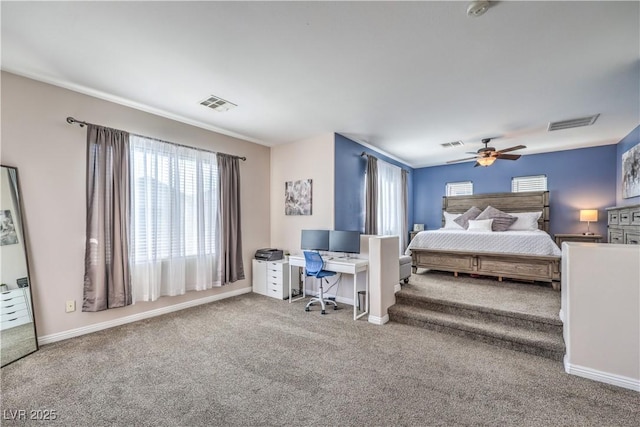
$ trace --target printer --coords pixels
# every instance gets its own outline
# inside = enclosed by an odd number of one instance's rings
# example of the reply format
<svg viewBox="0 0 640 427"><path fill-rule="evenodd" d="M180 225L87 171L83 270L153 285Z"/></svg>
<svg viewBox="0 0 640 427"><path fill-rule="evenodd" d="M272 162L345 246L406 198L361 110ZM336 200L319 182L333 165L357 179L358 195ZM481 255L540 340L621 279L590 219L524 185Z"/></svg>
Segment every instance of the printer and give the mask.
<svg viewBox="0 0 640 427"><path fill-rule="evenodd" d="M256 260L269 261L274 261L283 259L283 250L268 248L256 250L255 257Z"/></svg>

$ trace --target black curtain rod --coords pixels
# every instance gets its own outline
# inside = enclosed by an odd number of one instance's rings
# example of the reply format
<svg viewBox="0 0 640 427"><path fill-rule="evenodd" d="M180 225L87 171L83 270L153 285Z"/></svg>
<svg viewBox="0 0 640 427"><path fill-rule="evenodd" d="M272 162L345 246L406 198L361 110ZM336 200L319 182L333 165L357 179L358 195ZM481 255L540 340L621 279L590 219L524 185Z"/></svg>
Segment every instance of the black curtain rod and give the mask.
<svg viewBox="0 0 640 427"><path fill-rule="evenodd" d="M154 138L150 138L164 143L172 144L172 145L208 152L212 152L218 154L218 153L214 151L196 147L185 145L167 141L161 140ZM66 119L67 123L72 124L78 124L82 129L85 125L89 125L100 126L94 124L83 121L78 120L72 117L67 117ZM231 155L224 153L219 153L225 155L232 157L237 158L243 161L246 161L246 157L242 156ZM138 136L146 138L149 138L149 137L142 135L133 134L134 136Z"/></svg>

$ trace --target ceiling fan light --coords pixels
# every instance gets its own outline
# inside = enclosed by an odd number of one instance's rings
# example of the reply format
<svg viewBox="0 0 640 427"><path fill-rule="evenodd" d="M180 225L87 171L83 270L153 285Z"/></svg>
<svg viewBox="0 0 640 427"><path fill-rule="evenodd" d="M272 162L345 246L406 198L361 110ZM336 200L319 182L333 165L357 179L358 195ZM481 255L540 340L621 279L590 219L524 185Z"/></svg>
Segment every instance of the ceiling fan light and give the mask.
<svg viewBox="0 0 640 427"><path fill-rule="evenodd" d="M497 157L485 157L477 159L478 164L485 167L492 165L495 162L496 158Z"/></svg>

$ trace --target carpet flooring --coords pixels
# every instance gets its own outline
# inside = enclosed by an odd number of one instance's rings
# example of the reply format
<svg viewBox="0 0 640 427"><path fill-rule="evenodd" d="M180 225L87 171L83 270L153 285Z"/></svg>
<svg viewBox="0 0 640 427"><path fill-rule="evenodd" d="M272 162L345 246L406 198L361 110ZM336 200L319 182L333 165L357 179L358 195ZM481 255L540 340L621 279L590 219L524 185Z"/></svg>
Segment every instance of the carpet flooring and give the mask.
<svg viewBox="0 0 640 427"><path fill-rule="evenodd" d="M382 326L353 320L350 305L322 316L317 311L305 312L303 301L292 304L256 294L248 294L47 345L37 352L2 369L2 425L119 426L303 426L309 425L438 426L506 425L511 426L640 426L640 393L565 374L559 362L462 338L391 322ZM27 418L54 410L56 419L45 422ZM11 414L24 409L27 419L11 419Z"/></svg>
<svg viewBox="0 0 640 427"><path fill-rule="evenodd" d="M561 293L544 284L519 282L506 280L501 282L494 278L474 277L462 274L454 278L452 273L420 269L417 274L413 274L410 279L409 284L402 286L402 291L416 295L427 295L432 298L456 302L467 305L474 305L489 309L506 311L555 321L559 321L559 313L561 306Z"/></svg>

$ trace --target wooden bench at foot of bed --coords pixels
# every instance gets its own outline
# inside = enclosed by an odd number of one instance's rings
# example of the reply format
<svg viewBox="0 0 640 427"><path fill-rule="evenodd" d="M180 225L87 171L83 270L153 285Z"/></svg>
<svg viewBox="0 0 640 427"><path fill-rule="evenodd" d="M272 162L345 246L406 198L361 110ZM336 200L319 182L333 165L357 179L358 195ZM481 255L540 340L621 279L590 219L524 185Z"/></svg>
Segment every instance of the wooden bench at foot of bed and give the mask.
<svg viewBox="0 0 640 427"><path fill-rule="evenodd" d="M412 253L412 269L415 274L418 267L422 268L459 273L466 273L497 277L500 281L504 278L550 282L555 290L560 290L560 269L561 257L553 256L526 255L491 253L475 253L471 252L421 249L413 248Z"/></svg>

